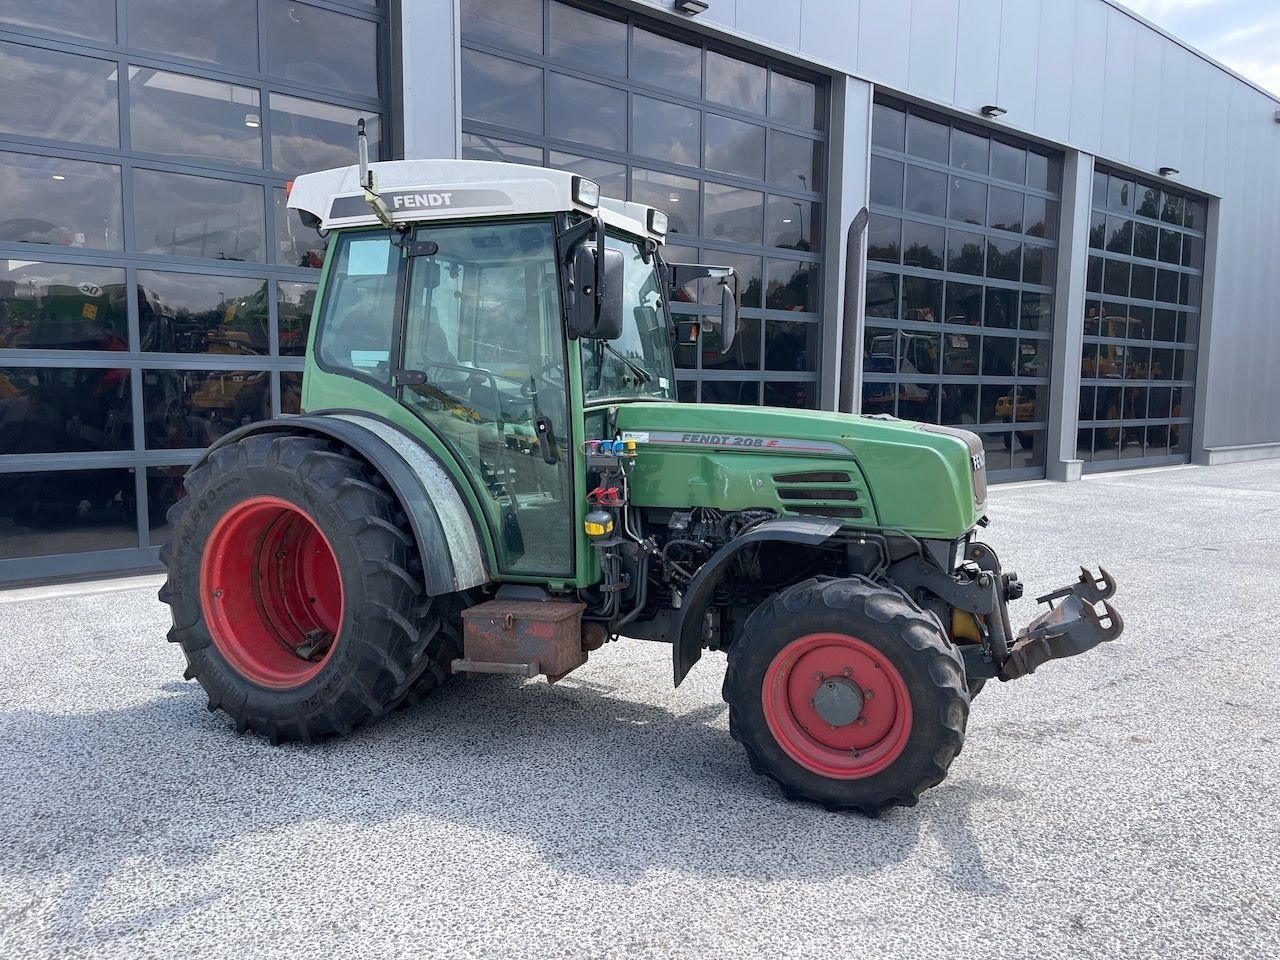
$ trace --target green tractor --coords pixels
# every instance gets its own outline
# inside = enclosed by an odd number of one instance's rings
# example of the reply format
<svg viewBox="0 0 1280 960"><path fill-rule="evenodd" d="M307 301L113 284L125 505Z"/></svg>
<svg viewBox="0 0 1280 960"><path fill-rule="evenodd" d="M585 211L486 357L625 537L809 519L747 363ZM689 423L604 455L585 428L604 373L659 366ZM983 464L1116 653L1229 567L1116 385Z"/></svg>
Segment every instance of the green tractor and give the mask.
<svg viewBox="0 0 1280 960"><path fill-rule="evenodd" d="M294 181L288 205L330 238L306 356L301 415L254 424L221 438L191 469L169 518L175 533L162 555L176 641L214 709L275 742L340 735L434 691L453 675L491 673L559 680L618 635L669 643L677 686L707 649L725 652L729 726L756 771L777 781L787 796L865 812L915 803L921 791L940 783L962 745L971 701L987 680L1021 678L1049 659L1074 655L1121 634L1122 621L1107 601L1116 586L1104 570L1044 596L1050 609L1016 633L1006 608L1023 588L975 534L987 522L984 448L970 432L924 424L819 411L677 403L673 348L699 339L700 324L671 320L672 292L701 281L721 284L721 349L731 344L737 320L732 269L663 262L666 217L658 210L601 197L594 182L556 170L473 161L397 161L313 173Z"/></svg>

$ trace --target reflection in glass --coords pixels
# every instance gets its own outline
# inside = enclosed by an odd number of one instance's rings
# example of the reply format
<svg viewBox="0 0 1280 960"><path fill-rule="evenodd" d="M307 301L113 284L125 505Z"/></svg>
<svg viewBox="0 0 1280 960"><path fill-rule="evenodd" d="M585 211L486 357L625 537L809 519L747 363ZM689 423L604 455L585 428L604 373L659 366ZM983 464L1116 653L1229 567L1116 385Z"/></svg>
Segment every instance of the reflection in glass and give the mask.
<svg viewBox="0 0 1280 960"><path fill-rule="evenodd" d="M506 0L502 3L494 3L489 0L461 0L461 29L464 39L487 43L517 51L538 54L543 53L542 30L543 0Z"/></svg>
<svg viewBox="0 0 1280 960"><path fill-rule="evenodd" d="M993 287L988 287L986 291L986 302L984 314L984 325L993 328L1016 329L1018 322L1018 308L1019 296L1016 290Z"/></svg>
<svg viewBox="0 0 1280 960"><path fill-rule="evenodd" d="M288 0L269 0L267 8L267 59L270 73L299 83L324 89L379 97L382 92L379 76L380 49L377 26L374 22Z"/></svg>
<svg viewBox="0 0 1280 960"><path fill-rule="evenodd" d="M870 193L870 203L901 209L903 197L904 166L901 162L873 155L871 162Z"/></svg>
<svg viewBox="0 0 1280 960"><path fill-rule="evenodd" d="M954 230L948 230L948 241L947 269L952 272L982 276L984 265L985 238L980 235Z"/></svg>
<svg viewBox="0 0 1280 960"><path fill-rule="evenodd" d="M978 374L979 366L978 362L981 337L968 333L947 332L942 335L943 352L942 359L942 374L957 376L973 376Z"/></svg>
<svg viewBox="0 0 1280 960"><path fill-rule="evenodd" d="M899 275L882 271L868 270L865 309L865 316L873 318L897 319L899 315Z"/></svg>
<svg viewBox="0 0 1280 960"><path fill-rule="evenodd" d="M700 112L694 109L644 96L632 95L632 130L633 150L642 155L669 162L697 166L700 162Z"/></svg>
<svg viewBox="0 0 1280 960"><path fill-rule="evenodd" d="M765 307L769 309L808 312L816 312L819 297L817 264L773 259L768 260L768 282Z"/></svg>
<svg viewBox="0 0 1280 960"><path fill-rule="evenodd" d="M1033 331L1047 331L1051 329L1052 322L1053 296L1049 294L1034 293L1024 292L1021 296L1021 329Z"/></svg>
<svg viewBox="0 0 1280 960"><path fill-rule="evenodd" d="M821 331L819 323L808 321L770 321L765 322L765 368L769 370L786 371L816 371L820 351Z"/></svg>
<svg viewBox="0 0 1280 960"><path fill-rule="evenodd" d="M954 324L980 325L982 317L983 289L980 285L957 283L948 281L946 285L946 322Z"/></svg>
<svg viewBox="0 0 1280 960"><path fill-rule="evenodd" d="M905 152L906 115L902 111L877 102L873 107L872 138L873 145L897 152Z"/></svg>
<svg viewBox="0 0 1280 960"><path fill-rule="evenodd" d="M767 209L765 243L769 246L807 251L816 250L818 226L814 204L808 201L801 201L786 197L769 196Z"/></svg>
<svg viewBox="0 0 1280 960"><path fill-rule="evenodd" d="M869 260L892 263L900 263L902 256L901 238L902 232L902 223L900 219L879 214L871 214L868 226L867 241L867 255Z"/></svg>
<svg viewBox="0 0 1280 960"><path fill-rule="evenodd" d="M765 162L765 127L708 113L704 115L705 146L705 165L707 169L755 179L763 179Z"/></svg>
<svg viewBox="0 0 1280 960"><path fill-rule="evenodd" d="M262 262L265 258L265 225L263 188L259 185L150 170L134 169L134 198L137 246L141 252L232 260Z"/></svg>
<svg viewBox="0 0 1280 960"><path fill-rule="evenodd" d="M988 227L1014 232L1022 232L1024 201L1024 194L1018 192L996 187L991 187L987 223Z"/></svg>
<svg viewBox="0 0 1280 960"><path fill-rule="evenodd" d="M1051 239L1056 238L1058 224L1057 219L1059 202L1032 195L1027 195L1024 222L1026 233L1031 236Z"/></svg>
<svg viewBox="0 0 1280 960"><path fill-rule="evenodd" d="M119 145L117 63L7 42L0 42L0 89L5 93L0 99L0 131L26 136L113 147ZM58 104L58 109L51 109L51 104Z"/></svg>
<svg viewBox="0 0 1280 960"><path fill-rule="evenodd" d="M298 210L287 208L285 192L280 188L273 188L272 193L275 221L275 262L282 265L319 269L323 264L328 241L326 237L321 237L316 230L303 224Z"/></svg>
<svg viewBox="0 0 1280 960"><path fill-rule="evenodd" d="M270 100L272 130L271 141L273 169L284 173L297 174L353 164L357 161L354 130L359 119L365 119L370 161L382 160L381 116L370 111L341 107L271 92Z"/></svg>
<svg viewBox="0 0 1280 960"><path fill-rule="evenodd" d="M1009 377L1016 373L1015 361L1017 341L1013 337L993 336L983 337L982 360L982 375L988 377Z"/></svg>
<svg viewBox="0 0 1280 960"><path fill-rule="evenodd" d="M17 454L89 452L131 449L133 444L129 370L62 367L10 367L0 368L0 455Z"/></svg>
<svg viewBox="0 0 1280 960"><path fill-rule="evenodd" d="M973 424L977 422L978 388L977 384L943 384L942 388L941 407L941 423L949 425ZM948 371L949 365L947 356L944 352L944 373ZM944 336L944 343L949 338ZM959 337L963 340L968 338Z"/></svg>
<svg viewBox="0 0 1280 960"><path fill-rule="evenodd" d="M256 167L262 166L260 99L258 90L224 82L131 65L128 69L130 88L130 135L133 148L142 151L205 161L224 162Z"/></svg>
<svg viewBox="0 0 1280 960"><path fill-rule="evenodd" d="M550 6L549 56L576 66L590 65L591 70L624 75L627 71L627 22L615 20L553 0Z"/></svg>
<svg viewBox="0 0 1280 960"><path fill-rule="evenodd" d="M721 342L718 322L704 327L700 348L701 369L706 370L759 370L761 366L761 351L760 346L761 322L758 318L740 318L738 332L727 354L720 351Z"/></svg>
<svg viewBox="0 0 1280 960"><path fill-rule="evenodd" d="M279 355L284 356L304 356L318 285L310 283L278 281L276 285L277 291L277 311L279 330Z"/></svg>
<svg viewBox="0 0 1280 960"><path fill-rule="evenodd" d="M991 176L1018 184L1024 184L1026 180L1026 162L1027 152L1024 148L1005 143L998 140L993 140L991 148Z"/></svg>
<svg viewBox="0 0 1280 960"><path fill-rule="evenodd" d="M915 166L908 166L906 178L905 208L910 211L943 218L946 214L946 204L948 176L944 173Z"/></svg>
<svg viewBox="0 0 1280 960"><path fill-rule="evenodd" d="M600 185L603 195L619 199L626 198L626 168L624 164L555 151L549 151L549 165L553 168L567 171L591 179Z"/></svg>
<svg viewBox="0 0 1280 960"><path fill-rule="evenodd" d="M626 91L588 81L552 73L550 79L548 128L546 132L551 136L617 151L626 149Z"/></svg>
<svg viewBox="0 0 1280 960"><path fill-rule="evenodd" d="M116 38L116 0L29 0L0 0L0 21L23 28L29 28L67 34L85 39L114 42Z"/></svg>
<svg viewBox="0 0 1280 960"><path fill-rule="evenodd" d="M202 0L201 4L184 4L180 16L175 16L172 0L127 0L129 46L155 51L168 56L176 56L222 65L239 72L256 73L258 68L257 27L246 28L245 24L256 24L257 0Z"/></svg>
<svg viewBox="0 0 1280 960"><path fill-rule="evenodd" d="M943 281L917 277L905 276L902 285L903 294L902 319L920 322L938 322L941 316L943 287Z"/></svg>
<svg viewBox="0 0 1280 960"><path fill-rule="evenodd" d="M94 551L137 548L138 544L135 483L132 471L124 469L35 472L0 474L0 559L76 554Z"/></svg>
<svg viewBox="0 0 1280 960"><path fill-rule="evenodd" d="M705 182L703 234L707 236L740 243L760 245L762 241L763 197L761 193L717 183Z"/></svg>
<svg viewBox="0 0 1280 960"><path fill-rule="evenodd" d="M146 468L149 532L149 544L155 546L171 542L172 534L167 518L167 511L175 503L186 495L185 477L189 464Z"/></svg>
<svg viewBox="0 0 1280 960"><path fill-rule="evenodd" d="M952 178L951 185L948 215L950 219L957 220L981 226L986 222L987 188L985 184L963 178ZM913 186L910 177L908 183L908 191Z"/></svg>
<svg viewBox="0 0 1280 960"><path fill-rule="evenodd" d="M706 95L708 100L746 112L764 114L766 97L766 69L761 66L745 62L709 49L706 54Z"/></svg>
<svg viewBox="0 0 1280 960"><path fill-rule="evenodd" d="M995 279L1018 280L1020 276L1022 253L1022 244L1015 240L1008 240L989 237L987 243L987 276Z"/></svg>
<svg viewBox="0 0 1280 960"><path fill-rule="evenodd" d="M695 98L701 96L702 68L702 52L700 47L684 43L637 27L632 33L632 57L630 71L631 78L640 82L664 88Z"/></svg>
<svg viewBox="0 0 1280 960"><path fill-rule="evenodd" d="M543 151L541 147L527 145L497 138L484 134L464 133L462 137L463 158L503 162L542 165L543 159Z"/></svg>
<svg viewBox="0 0 1280 960"><path fill-rule="evenodd" d="M908 220L904 222L904 261L905 265L931 269L944 269L945 229L940 226Z"/></svg>
<svg viewBox="0 0 1280 960"><path fill-rule="evenodd" d="M235 428L271 417L270 374L265 371L212 371L146 370L142 372L144 407L146 414L146 441L148 449L203 449Z"/></svg>
<svg viewBox="0 0 1280 960"><path fill-rule="evenodd" d="M948 162L949 148L949 129L946 125L912 114L907 119L907 152L911 155L944 163Z"/></svg>
<svg viewBox="0 0 1280 960"><path fill-rule="evenodd" d="M156 352L221 354L236 356L268 354L266 282L262 280L141 270L138 274L138 300L142 351Z"/></svg>
<svg viewBox="0 0 1280 960"><path fill-rule="evenodd" d="M696 234L698 230L699 186L698 180L633 167L631 176L632 186L631 200L661 209L668 214L670 231L674 234Z"/></svg>
<svg viewBox="0 0 1280 960"><path fill-rule="evenodd" d="M985 176L988 172L990 140L986 137L953 127L951 134L951 166Z"/></svg>
<svg viewBox="0 0 1280 960"><path fill-rule="evenodd" d="M1052 285L1055 279L1054 274L1056 267L1056 255L1053 248L1030 244L1026 244L1023 251L1023 258L1022 281L1029 284Z"/></svg>
<svg viewBox="0 0 1280 960"><path fill-rule="evenodd" d="M766 381L764 385L764 404L768 406L798 408L816 408L818 401L816 383L809 381L788 381L784 382Z"/></svg>
<svg viewBox="0 0 1280 960"><path fill-rule="evenodd" d="M115 165L0 151L0 197L5 198L0 210L0 240L70 247L85 247L118 250L122 248L122 201L120 167Z"/></svg>
<svg viewBox="0 0 1280 960"><path fill-rule="evenodd" d="M819 165L819 152L817 143L813 140L776 130L769 130L768 135L767 178L770 182L790 188L798 186L802 190L818 191L822 186L818 177Z"/></svg>
<svg viewBox="0 0 1280 960"><path fill-rule="evenodd" d="M464 48L461 53L463 117L540 134L543 128L542 69Z"/></svg>
<svg viewBox="0 0 1280 960"><path fill-rule="evenodd" d="M733 267L738 276L738 305L743 308L761 308L763 260L758 256L747 256L708 249L704 255L703 262L716 265ZM704 282L697 285L702 303L717 306L721 303L721 291L719 285L711 282Z"/></svg>
<svg viewBox="0 0 1280 960"><path fill-rule="evenodd" d="M769 108L768 113L771 118L802 127L821 127L821 120L818 113L817 89L814 83L787 76L775 70L770 76L769 87Z"/></svg>
<svg viewBox="0 0 1280 960"><path fill-rule="evenodd" d="M128 350L127 307L124 269L0 259L0 348L40 349L107 350Z"/></svg>
<svg viewBox="0 0 1280 960"><path fill-rule="evenodd" d="M281 405L280 414L300 414L302 410L302 393L304 376L302 372L292 372L286 371L280 373Z"/></svg>

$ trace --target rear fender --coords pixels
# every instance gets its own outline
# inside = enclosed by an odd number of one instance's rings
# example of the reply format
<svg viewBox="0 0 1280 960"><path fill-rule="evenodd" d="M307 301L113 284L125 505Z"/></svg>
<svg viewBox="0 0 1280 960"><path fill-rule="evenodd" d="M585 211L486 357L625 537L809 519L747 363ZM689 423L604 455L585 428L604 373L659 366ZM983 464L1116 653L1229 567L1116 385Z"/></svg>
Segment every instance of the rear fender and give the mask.
<svg viewBox="0 0 1280 960"><path fill-rule="evenodd" d="M333 439L355 450L383 477L405 511L422 558L424 586L429 597L447 594L486 584L490 579L475 526L458 489L437 459L415 439L391 423L357 414L336 413L332 414L295 416L252 424L229 433L206 450L192 468L204 463L215 450L250 436L274 434L313 435Z"/></svg>
<svg viewBox="0 0 1280 960"><path fill-rule="evenodd" d="M674 682L677 687L702 655L704 622L718 584L728 566L744 548L767 541L796 543L816 546L826 541L841 528L841 521L822 517L800 517L766 521L721 547L699 570L690 583L684 597L672 634Z"/></svg>

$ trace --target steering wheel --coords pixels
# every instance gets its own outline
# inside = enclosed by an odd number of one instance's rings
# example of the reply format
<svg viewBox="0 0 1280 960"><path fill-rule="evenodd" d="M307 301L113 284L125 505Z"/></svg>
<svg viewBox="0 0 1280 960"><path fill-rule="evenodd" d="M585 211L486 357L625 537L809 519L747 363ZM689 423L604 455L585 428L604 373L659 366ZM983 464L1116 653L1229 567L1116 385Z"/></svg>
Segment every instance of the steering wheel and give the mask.
<svg viewBox="0 0 1280 960"><path fill-rule="evenodd" d="M560 359L553 359L535 370L531 369L528 375L520 381L521 394L527 398L531 398L534 391L534 384L541 379L544 383L561 390L565 390L565 384L562 378L551 377L543 379L545 374L560 366Z"/></svg>

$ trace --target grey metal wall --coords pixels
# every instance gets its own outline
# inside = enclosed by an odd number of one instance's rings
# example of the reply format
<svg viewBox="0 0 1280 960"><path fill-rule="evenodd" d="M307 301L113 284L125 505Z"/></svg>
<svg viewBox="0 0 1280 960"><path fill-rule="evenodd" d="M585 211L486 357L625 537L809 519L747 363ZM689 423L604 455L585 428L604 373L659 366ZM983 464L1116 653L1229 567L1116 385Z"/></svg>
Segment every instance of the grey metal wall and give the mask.
<svg viewBox="0 0 1280 960"><path fill-rule="evenodd" d="M692 22L806 63L862 78L891 91L975 117L983 104L997 104L1008 110L997 126L1084 154L1086 168L1094 158L1150 175L1163 165L1178 168L1177 184L1221 199L1210 215L1217 225L1207 264L1206 325L1197 408L1198 458L1212 460L1280 454L1280 379L1272 371L1280 362L1280 271L1271 266L1280 243L1280 125L1274 120L1280 102L1198 55L1108 0L714 0L709 10ZM431 78L426 98L406 96L406 150L412 155L447 155L456 141L456 85L444 64L456 65L457 37L442 27L454 0L437 0L427 5L444 14L406 46L417 51L418 66L406 65L406 83ZM672 18L670 0L624 0L620 5ZM857 209L857 184L843 183L840 207L846 217ZM858 130L849 129L845 148L856 153ZM1088 220L1073 225L1083 236Z"/></svg>

